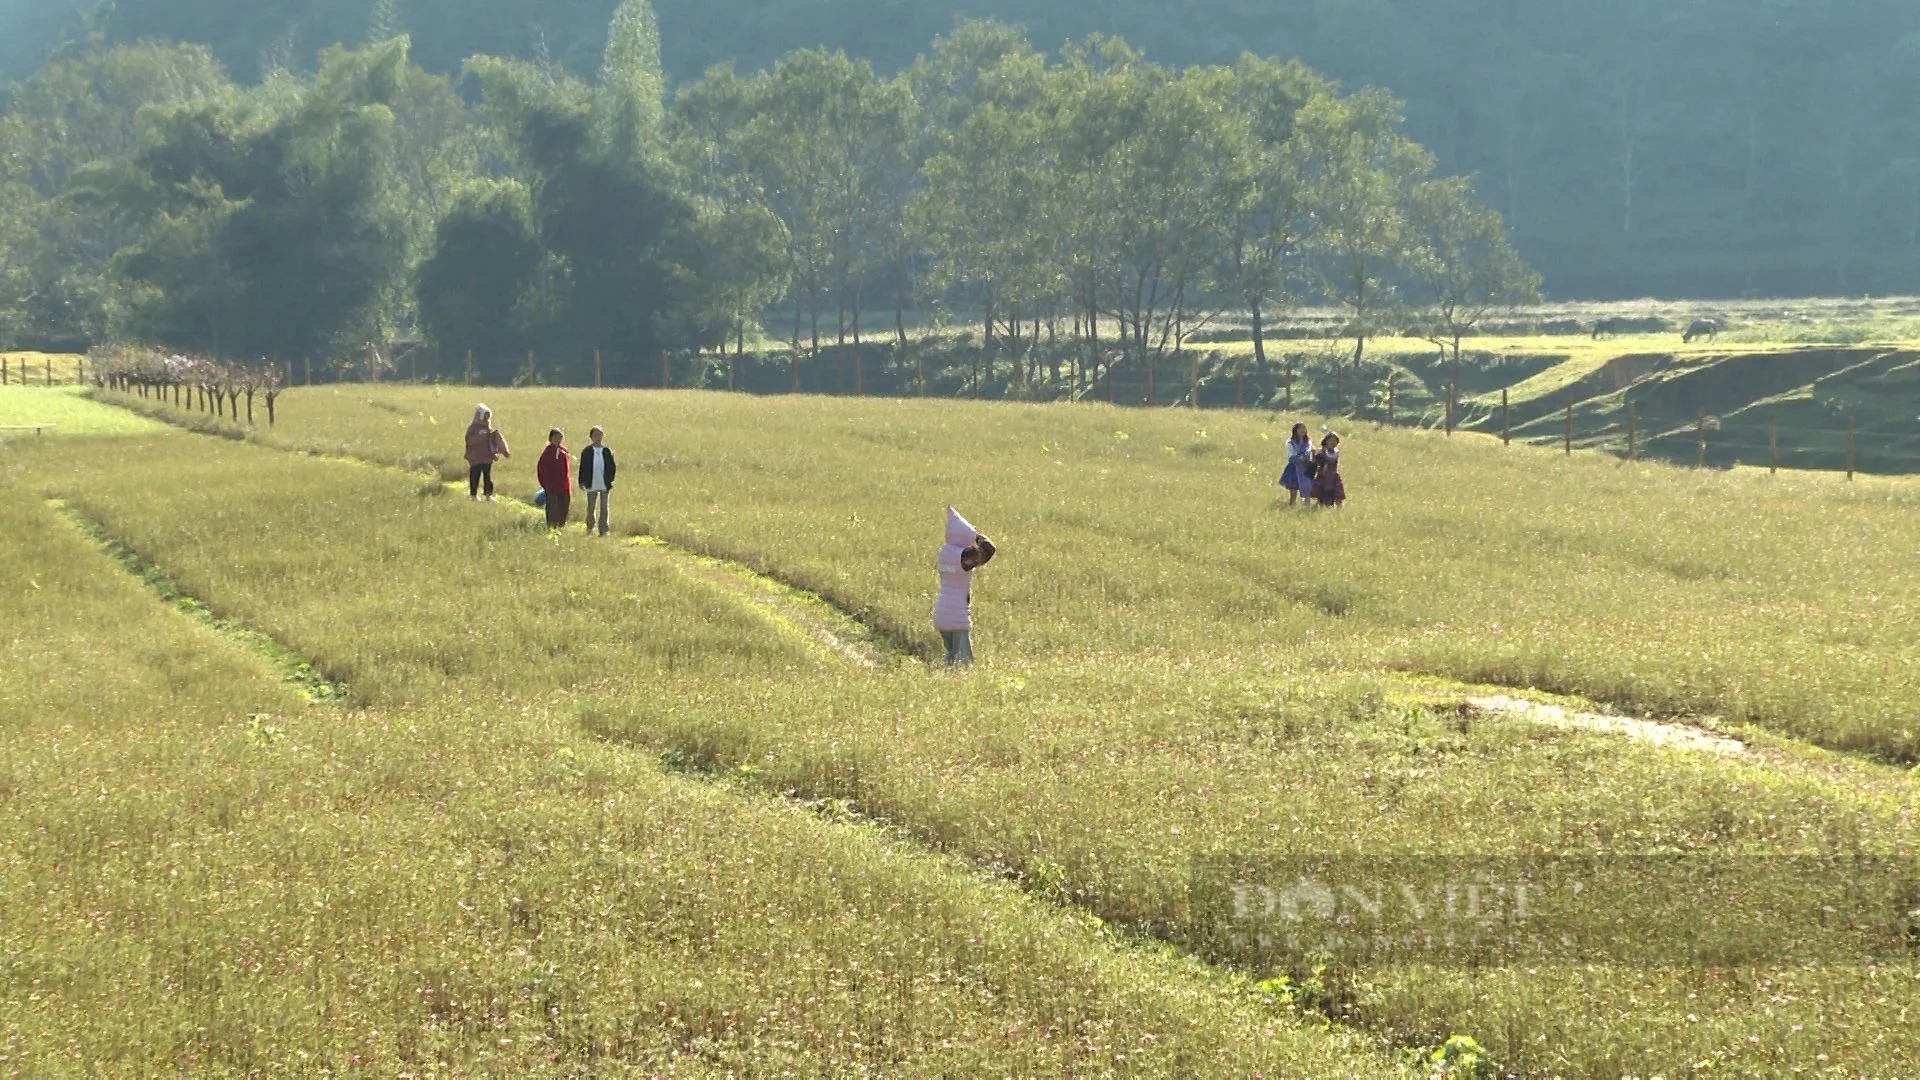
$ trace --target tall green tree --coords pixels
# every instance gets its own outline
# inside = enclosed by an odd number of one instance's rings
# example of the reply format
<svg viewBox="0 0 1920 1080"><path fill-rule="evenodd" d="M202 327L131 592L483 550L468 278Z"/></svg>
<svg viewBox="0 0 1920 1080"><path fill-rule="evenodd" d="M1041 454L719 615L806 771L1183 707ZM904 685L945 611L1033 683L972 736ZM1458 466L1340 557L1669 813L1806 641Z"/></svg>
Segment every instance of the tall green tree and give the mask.
<svg viewBox="0 0 1920 1080"><path fill-rule="evenodd" d="M1256 368L1267 368L1266 325L1290 301L1301 296L1307 286L1307 261L1314 233L1314 194L1308 190L1301 141L1295 137L1296 116L1312 101L1332 95L1333 89L1325 79L1296 62L1284 64L1248 55L1229 69L1219 69L1207 76L1205 90L1230 119L1223 151L1228 264L1222 276L1249 317Z"/></svg>
<svg viewBox="0 0 1920 1080"><path fill-rule="evenodd" d="M337 357L379 340L380 299L405 268L404 224L390 197L395 127L393 107L406 78L407 42L402 39L369 48L330 50L298 103L285 112L260 114L244 107L209 105L176 111L164 120L160 137L136 162L141 177L152 193L151 237L120 252L116 267L137 289L127 325L136 336L223 356L291 359Z"/></svg>
<svg viewBox="0 0 1920 1080"><path fill-rule="evenodd" d="M592 96L593 129L598 151L611 161L639 162L662 149L667 88L661 57L661 43L657 19L649 0L624 0L613 15L597 83Z"/></svg>
<svg viewBox="0 0 1920 1080"><path fill-rule="evenodd" d="M1539 301L1539 280L1512 245L1504 222L1496 211L1475 203L1468 178L1449 177L1420 182L1410 191L1406 209L1412 238L1406 266L1420 293L1419 329L1444 349L1450 349L1452 392L1459 390L1461 341L1494 312Z"/></svg>
<svg viewBox="0 0 1920 1080"><path fill-rule="evenodd" d="M137 193L124 182L122 173L153 137L155 121L168 109L231 94L233 90L206 48L151 44L108 47L95 42L53 60L11 95L10 107L0 117L0 186L6 189L6 208L0 215L11 270L0 282L0 307L13 310L17 333L41 345L79 347L107 336L119 300L108 270L116 253L137 239L142 220Z"/></svg>
<svg viewBox="0 0 1920 1080"><path fill-rule="evenodd" d="M1433 170L1432 156L1400 131L1399 103L1383 92L1368 90L1345 98L1322 97L1310 102L1297 116L1297 134L1316 225L1316 273L1323 292L1343 309L1354 345L1351 362L1352 400L1360 401L1368 338L1389 326L1399 300L1397 272L1405 267L1413 241L1406 204L1413 187Z"/></svg>
<svg viewBox="0 0 1920 1080"><path fill-rule="evenodd" d="M931 251L929 284L938 290L964 289L983 307L988 348L1002 328L1017 364L1022 346L1023 314L1029 318L1053 293L1057 273L1046 238L1052 230L1050 184L1054 181L1056 159L1045 112L1046 74L1043 57L1029 50L1004 53L990 71L980 74L984 91L924 167L926 186L918 195L912 212L916 230Z"/></svg>
<svg viewBox="0 0 1920 1080"><path fill-rule="evenodd" d="M487 383L508 383L521 368L525 350L534 346L533 329L541 322L535 287L544 257L527 188L516 181L474 181L456 194L435 227L432 252L417 271L415 286L422 329L448 359L472 355L477 374Z"/></svg>
<svg viewBox="0 0 1920 1080"><path fill-rule="evenodd" d="M790 238L791 296L795 312L794 341L798 347L802 303L808 312L811 346L818 351L823 301L838 296L844 337L848 290L875 231L867 215L876 197L874 186L886 176L907 135L908 104L900 90L881 84L869 65L842 54L803 49L783 57L754 85L752 115L740 135L739 156L766 205L780 217Z"/></svg>
<svg viewBox="0 0 1920 1080"><path fill-rule="evenodd" d="M524 192L529 231L516 235L517 275L531 266L526 332L541 343L540 373L572 381L583 377L595 350L606 354L613 379L637 384L656 371L660 352L720 342L728 326L697 203L665 155L656 47L650 11L643 3L624 6L602 67L602 82L591 87L539 63L477 57L467 65L481 83L483 105L508 149L506 167ZM469 309L499 287L523 280L519 276L472 290L477 295L442 305L448 311ZM435 283L444 297L459 293L459 279L452 275ZM456 331L443 321L436 337ZM506 225L497 212L495 237Z"/></svg>

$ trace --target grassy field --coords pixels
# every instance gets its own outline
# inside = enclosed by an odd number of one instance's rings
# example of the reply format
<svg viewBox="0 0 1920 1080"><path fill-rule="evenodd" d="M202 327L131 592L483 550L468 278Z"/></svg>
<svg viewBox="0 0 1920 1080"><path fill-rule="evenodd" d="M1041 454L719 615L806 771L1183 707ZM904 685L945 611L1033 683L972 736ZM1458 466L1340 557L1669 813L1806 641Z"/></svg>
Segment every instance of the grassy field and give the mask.
<svg viewBox="0 0 1920 1080"><path fill-rule="evenodd" d="M1395 1055L1469 1034L1519 1075L1890 1073L1918 1062L1920 840L1912 761L1916 578L1906 559L1920 488L1900 481L1699 473L1370 427L1347 429L1350 506L1341 513L1288 511L1271 487L1285 430L1261 418L1109 409L554 391L488 392L517 453L500 471L508 495L530 493L532 454L547 426L606 425L624 466L616 520L671 547L546 537L526 516L448 496L471 398L447 390L343 387L292 391L257 445L179 433L18 447L0 466L16 502L58 497L222 617L266 633L351 689L354 710L213 702L181 711L236 744L232 762L166 756L211 735L155 730L131 754L277 795L243 816L245 845L383 823L328 875L360 883L385 934L322 946L314 966L355 1000L356 1030L416 1032L429 1016L394 988L422 950L460 940L462 908L403 902L383 874L429 874L534 834L523 877L476 879L467 905L510 912L467 985L507 1015L509 1056L475 1025L435 1028L437 1043L383 1043L375 1061L531 1070L517 950L534 949L582 1031L629 1025L612 1050L534 1040L557 1064L842 1072L1348 1075L1397 1068ZM872 670L801 647L675 565L694 551L725 556L818 593L877 629L905 659ZM173 638L131 625L143 660L101 651L95 662L148 682L124 687L47 674L0 705L48 724L124 698L131 728L167 683L285 695L271 675L205 679L176 656L257 662L177 641L192 628L146 600ZM964 677L929 671L932 556L947 503L958 503L1004 547L978 588L980 667ZM1564 692L1737 735L1747 749L1725 758L1484 714L1470 683ZM635 914L613 961L585 893L641 904L620 881L635 824L685 801L681 867L713 859L750 883L714 892L689 868L645 902L681 912L668 930ZM141 875L88 910L187 909L179 934L217 938L241 909L205 892L315 879L313 842L264 863L222 849L229 873L135 896ZM779 1036L644 1043L641 1006L675 977L709 984L727 1017L775 1015ZM80 537L37 511L7 541L34 584L114 576ZM51 659L101 648L83 629L142 596L129 576L110 599L40 611L11 648ZM1306 935L1263 900L1306 880L1331 888L1372 937ZM224 1033L258 1065L300 1050L337 1063L359 1050L316 1026L311 998L292 995L285 1041ZM1473 887L1510 900L1474 915L1376 913L1351 898ZM132 785L120 829L194 818L164 777ZM1014 919L1032 950L971 952L932 929ZM850 905L892 929L845 963L832 964ZM822 1020L764 1006L821 967ZM186 1039L124 1058L171 1068L216 1044ZM7 1019L14 1043L48 1053L51 1020ZM884 995L922 969L957 999ZM232 985L252 1004L291 976L267 971ZM119 760L48 765L106 782ZM104 968L88 968L63 994L106 993ZM338 936L343 915L311 915L301 933ZM43 855L105 843L61 833ZM71 814L79 784L35 813ZM47 932L55 951L82 947L74 929ZM25 726L13 753L44 752ZM82 1040L128 1037L95 1024Z"/></svg>
<svg viewBox="0 0 1920 1080"><path fill-rule="evenodd" d="M46 387L49 372L55 385L69 385L76 382L84 358L75 354L0 351L0 359L7 375L7 385Z"/></svg>
<svg viewBox="0 0 1920 1080"><path fill-rule="evenodd" d="M89 399L79 387L0 387L0 440L12 441L34 437L34 432L22 428L46 425L49 429L43 434L125 434L158 431L163 426L126 410L101 404Z"/></svg>
<svg viewBox="0 0 1920 1080"><path fill-rule="evenodd" d="M257 498L292 480L312 503L361 501L313 541L329 574L386 549L388 583L416 590L413 620L363 604L379 584L370 574L337 582L332 623L357 630L385 622L386 637L356 646L318 633L327 613L305 606L275 625L248 596L296 586L266 561L223 570L207 597L218 611L277 629L355 685L361 709L308 705L250 650L163 605L36 497L56 456L5 459L5 495L20 508L0 521L0 585L8 631L0 643L0 777L10 810L1 829L0 1068L31 1075L325 1073L447 1075L770 1075L1391 1075L1393 1058L1356 1035L1315 1029L1226 974L1109 939L1094 924L885 834L731 787L677 777L568 723L560 699L591 670L617 671L628 686L808 663L677 578L586 558L588 574L628 572L597 611L557 595L489 592L560 555L539 531L471 515L427 525L459 558L425 560L398 546L422 511L414 488L354 470L164 436L144 443L64 443L117 489L75 501L147 558L166 551L133 493L142 477L114 463L131 450L221 489L235 466L267 470L225 506L183 505L204 543L237 527L280 536L307 527ZM389 679L353 666L359 656L381 669L428 637L433 616L445 616L448 640L484 640L491 664L435 672L402 663ZM527 644L540 623L578 637ZM197 587L195 568L165 557L181 583ZM454 577L412 576L451 563Z"/></svg>
<svg viewBox="0 0 1920 1080"><path fill-rule="evenodd" d="M1585 454L1573 456L1364 426L1346 431L1351 504L1342 515L1282 514L1275 485L1286 427L1265 417L945 403L758 399L621 392L533 391L490 396L501 425L522 452L497 471L505 492L531 495L532 447L552 424L576 433L602 423L628 471L619 506L626 527L748 564L826 597L923 657L932 653L929 564L944 506L957 503L1020 555L982 596L982 646L994 657L1172 656L1230 648L1273 659L1403 671L1575 693L1633 711L1715 717L1908 764L1920 760L1920 729L1910 706L1920 688L1920 581L1906 570L1903 539L1920 529L1920 485L1892 479L1845 485L1819 475L1706 474ZM253 436L271 446L378 461L464 479L459 433L472 401L454 390L341 388L291 391L278 426Z"/></svg>

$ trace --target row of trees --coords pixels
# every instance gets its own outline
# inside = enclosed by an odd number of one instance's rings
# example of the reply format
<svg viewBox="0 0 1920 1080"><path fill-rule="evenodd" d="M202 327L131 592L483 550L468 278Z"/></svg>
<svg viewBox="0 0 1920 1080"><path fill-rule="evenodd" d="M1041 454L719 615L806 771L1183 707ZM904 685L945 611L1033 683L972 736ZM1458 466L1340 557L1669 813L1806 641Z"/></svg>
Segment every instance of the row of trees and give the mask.
<svg viewBox="0 0 1920 1080"><path fill-rule="evenodd" d="M1293 54L1348 85L1384 85L1408 103L1409 130L1437 155L1445 172L1478 175L1480 195L1503 212L1521 248L1561 295L1608 296L1920 292L1920 32L1920 7L1907 0L1691 0L1680 4L1641 0L1260 0L810 0L659 0L669 74L684 84L724 57L756 70L801 44L844 48L890 73L905 70L957 13L1019 20L1048 48L1101 28L1150 45L1154 58L1168 64L1230 63L1242 52ZM110 43L163 39L203 41L242 78L309 60L330 44L411 33L426 69L451 74L475 53L541 58L585 76L597 68L616 0L125 0L103 5L0 0L0 78L26 78L65 33L79 33L86 10Z"/></svg>
<svg viewBox="0 0 1920 1080"><path fill-rule="evenodd" d="M874 301L892 308L892 333L905 345L904 309L918 297L977 315L987 347L1011 355L1018 386L1034 345L1069 335L1093 363L1159 360L1226 315L1245 316L1262 367L1267 320L1302 302L1335 302L1346 311L1356 377L1364 367L1367 337L1382 330L1417 330L1454 350L1490 310L1535 298L1538 284L1510 244L1498 214L1475 203L1467 180L1435 176L1433 157L1401 131L1398 103L1378 90L1346 95L1304 66L1247 56L1230 66L1173 70L1151 62L1119 40L1093 38L1050 60L1005 24L964 23L900 76L885 78L842 54L802 50L748 77L722 66L680 90L668 119L674 160L693 165L697 193L739 221L774 224L753 251L782 236L786 258L759 264L786 272L752 279L732 298L737 350L744 325L783 288L792 311L791 347L819 349L827 314L834 343L861 343L863 315Z"/></svg>
<svg viewBox="0 0 1920 1080"><path fill-rule="evenodd" d="M253 424L255 399L263 400L270 425L274 422L277 401L287 384L279 363L243 365L155 350L121 348L94 355L91 379L98 386L136 395L149 400L170 400L174 405L240 421L243 403L245 423Z"/></svg>
<svg viewBox="0 0 1920 1080"><path fill-rule="evenodd" d="M599 74L590 83L548 63L477 56L466 63L466 91L412 65L404 37L326 53L310 79L277 70L256 88L232 85L203 49L148 44L88 50L55 62L21 90L0 125L0 330L47 340L141 339L204 355L334 363L344 371L398 337L425 336L450 358L472 352L481 379L507 382L537 348L547 378L577 382L600 351L609 381L639 381L665 350L746 349L750 339L784 338L794 353L863 340L876 307L904 345L909 321L960 317L982 328L987 361L1006 359L1016 391L1030 382L1043 338L1054 383L1064 358L1078 387L1107 366L1164 358L1229 315L1248 320L1261 366L1268 322L1301 302L1336 302L1346 312L1357 396L1371 334L1414 329L1454 348L1490 309L1530 298L1538 285L1508 242L1503 222L1402 132L1397 102L1379 90L1346 94L1302 65L1248 57L1231 66L1167 69L1116 40L1093 38L1049 58L1001 23L964 23L895 77L839 53L800 50L751 75L719 67L668 96L653 11L644 0L617 9Z"/></svg>

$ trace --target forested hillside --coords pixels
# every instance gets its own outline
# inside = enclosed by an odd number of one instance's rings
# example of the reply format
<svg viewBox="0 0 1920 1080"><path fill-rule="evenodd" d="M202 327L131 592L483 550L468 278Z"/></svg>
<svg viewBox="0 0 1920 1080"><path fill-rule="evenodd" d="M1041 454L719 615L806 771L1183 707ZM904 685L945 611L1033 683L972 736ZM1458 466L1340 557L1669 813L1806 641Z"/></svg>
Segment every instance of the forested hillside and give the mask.
<svg viewBox="0 0 1920 1080"><path fill-rule="evenodd" d="M886 71L901 69L960 14L1017 20L1044 49L1096 32L1123 35L1161 63L1229 62L1242 52L1297 57L1349 85L1382 84L1406 101L1409 134L1435 152L1443 171L1477 174L1480 195L1506 216L1521 247L1558 296L1798 294L1920 292L1920 26L1920 5L1894 0L1618 0L1195 0L1179 3L1127 0L1095 5L1049 0L661 0L659 13L667 70L676 82L691 79L716 60L756 69L796 46L840 47ZM264 63L310 67L322 46L410 32L423 67L451 73L470 55L547 56L582 75L596 67L615 0L471 0L118 0L96 18L113 40L160 37L208 43L237 78L257 78ZM60 32L80 25L72 6L0 0L0 63L22 78Z"/></svg>
<svg viewBox="0 0 1920 1080"><path fill-rule="evenodd" d="M413 64L409 34L322 51L316 73L272 65L256 85L234 84L205 46L92 41L51 60L16 90L0 125L0 334L36 349L77 349L111 342L161 346L271 371L295 361L376 378L396 348L431 345L442 363L492 382L582 381L606 359L616 382L661 381L674 355L783 340L797 387L800 356L883 337L906 350L908 320L977 326L976 354L991 370L1004 355L1024 396L1039 364L1081 376L1175 357L1229 313L1247 318L1258 366L1265 367L1264 327L1309 302L1337 305L1352 350L1343 388L1358 397L1369 383L1369 338L1408 330L1457 345L1489 312L1533 298L1538 281L1512 246L1502 219L1404 132L1399 102L1377 88L1345 92L1300 63L1246 55L1231 65L1164 66L1117 39L1092 38L1050 58L1007 23L964 21L895 75L836 51L797 49L754 72L721 65L670 90L655 12L647 0L623 0L591 78L538 58L471 56L456 81Z"/></svg>

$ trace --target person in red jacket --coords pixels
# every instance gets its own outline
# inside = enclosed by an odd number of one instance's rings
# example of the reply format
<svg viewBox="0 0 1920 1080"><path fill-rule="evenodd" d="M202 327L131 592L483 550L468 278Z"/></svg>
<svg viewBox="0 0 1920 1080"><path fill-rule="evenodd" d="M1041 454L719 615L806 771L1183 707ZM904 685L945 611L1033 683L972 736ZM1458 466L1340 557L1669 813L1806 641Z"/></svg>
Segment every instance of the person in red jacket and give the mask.
<svg viewBox="0 0 1920 1080"><path fill-rule="evenodd" d="M572 470L570 453L564 444L564 433L555 427L549 434L549 442L537 464L537 477L545 496L545 510L549 527L558 530L568 522L572 489Z"/></svg>

